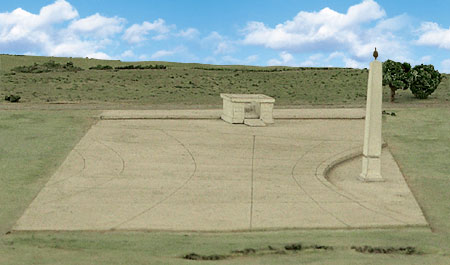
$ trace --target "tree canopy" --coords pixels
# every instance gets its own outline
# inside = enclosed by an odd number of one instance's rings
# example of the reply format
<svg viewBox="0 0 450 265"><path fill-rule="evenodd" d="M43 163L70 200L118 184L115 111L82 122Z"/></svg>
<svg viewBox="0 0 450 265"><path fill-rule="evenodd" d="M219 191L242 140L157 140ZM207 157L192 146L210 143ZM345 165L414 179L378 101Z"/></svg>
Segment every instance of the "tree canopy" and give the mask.
<svg viewBox="0 0 450 265"><path fill-rule="evenodd" d="M391 90L391 102L393 102L395 98L395 91L399 89L407 90L406 89L410 88L413 78L410 64L406 62L402 63L393 61L392 60L388 60L383 63L383 86L389 86Z"/></svg>

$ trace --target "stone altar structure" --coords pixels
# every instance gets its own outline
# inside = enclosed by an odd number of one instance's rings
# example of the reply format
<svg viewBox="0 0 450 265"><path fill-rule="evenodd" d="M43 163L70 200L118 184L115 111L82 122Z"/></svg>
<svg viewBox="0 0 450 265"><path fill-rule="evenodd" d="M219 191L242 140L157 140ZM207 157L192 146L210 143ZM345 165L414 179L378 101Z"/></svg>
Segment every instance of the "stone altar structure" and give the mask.
<svg viewBox="0 0 450 265"><path fill-rule="evenodd" d="M244 123L251 126L263 126L266 124L274 123L273 118L273 107L275 100L274 98L261 94L219 94L223 100L223 111L221 118L225 121L233 124L238 123Z"/></svg>

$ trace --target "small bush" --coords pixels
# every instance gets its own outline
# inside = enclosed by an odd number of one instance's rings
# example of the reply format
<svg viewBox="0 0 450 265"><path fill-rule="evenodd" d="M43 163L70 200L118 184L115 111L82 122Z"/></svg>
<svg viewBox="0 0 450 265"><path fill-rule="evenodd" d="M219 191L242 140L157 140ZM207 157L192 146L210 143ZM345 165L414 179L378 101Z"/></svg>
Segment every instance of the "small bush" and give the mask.
<svg viewBox="0 0 450 265"><path fill-rule="evenodd" d="M298 243L297 244L293 244L287 245L285 246L285 250L302 250L302 244Z"/></svg>
<svg viewBox="0 0 450 265"><path fill-rule="evenodd" d="M442 80L442 75L436 70L435 70L433 65L425 65L421 64L423 65L418 65L414 67L412 71L413 79L410 88L415 97L419 99L425 99L434 92Z"/></svg>
<svg viewBox="0 0 450 265"><path fill-rule="evenodd" d="M36 73L57 72L73 72L82 71L83 69L79 67L74 66L72 62L68 61L65 65L63 64L55 63L57 62L51 60L42 64L40 64L34 63L33 65L29 66L19 66L12 69L11 70L11 71L23 73Z"/></svg>
<svg viewBox="0 0 450 265"><path fill-rule="evenodd" d="M98 65L96 66L88 68L91 70L112 70L113 68L112 66L106 65L102 66L104 65Z"/></svg>
<svg viewBox="0 0 450 265"><path fill-rule="evenodd" d="M133 66L135 65L129 65L125 66L120 66L113 68L116 70L138 70L155 69L165 69L168 68L164 65L149 65L145 66L139 65Z"/></svg>
<svg viewBox="0 0 450 265"><path fill-rule="evenodd" d="M9 96L5 96L5 100L8 101L13 102L17 102L19 101L21 97L16 95L11 95Z"/></svg>

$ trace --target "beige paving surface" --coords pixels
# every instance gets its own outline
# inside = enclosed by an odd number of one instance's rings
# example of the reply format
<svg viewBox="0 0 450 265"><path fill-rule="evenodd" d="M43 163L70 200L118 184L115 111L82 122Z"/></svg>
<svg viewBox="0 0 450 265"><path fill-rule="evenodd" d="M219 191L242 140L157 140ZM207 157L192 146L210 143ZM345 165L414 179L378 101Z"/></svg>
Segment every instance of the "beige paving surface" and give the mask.
<svg viewBox="0 0 450 265"><path fill-rule="evenodd" d="M112 110L104 111L101 115L101 119L159 119L219 119L222 113L222 109L210 109L208 110ZM363 119L365 116L365 109L357 108L345 108L333 109L273 109L273 117L276 119Z"/></svg>
<svg viewBox="0 0 450 265"><path fill-rule="evenodd" d="M322 174L333 161L362 149L364 120L276 120L275 124L265 127L250 127L243 125L232 125L219 120L163 120L100 120L85 136L74 149L15 225L14 230L158 230L215 231L284 228L337 228L417 225L426 225L426 221L403 179L394 160L386 149L383 153L383 173L387 181L383 183L363 183L356 181L362 167L356 159L332 170L328 181Z"/></svg>

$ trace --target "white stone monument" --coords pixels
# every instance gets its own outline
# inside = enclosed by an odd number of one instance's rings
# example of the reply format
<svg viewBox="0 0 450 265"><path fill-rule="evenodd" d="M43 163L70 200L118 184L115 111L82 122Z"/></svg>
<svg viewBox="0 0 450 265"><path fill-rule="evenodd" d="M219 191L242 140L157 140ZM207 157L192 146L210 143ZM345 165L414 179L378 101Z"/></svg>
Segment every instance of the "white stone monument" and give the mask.
<svg viewBox="0 0 450 265"><path fill-rule="evenodd" d="M266 124L270 124L274 123L273 116L273 108L275 100L274 98L261 94L228 94L222 93L220 95L223 100L223 111L221 118L225 121L232 124L239 123L244 123L250 126L263 126Z"/></svg>
<svg viewBox="0 0 450 265"><path fill-rule="evenodd" d="M382 144L382 134L381 130L382 126L382 63L376 60L378 54L375 49L374 55L375 59L370 64L368 83L367 100L366 107L365 128L363 154L362 167L362 172L359 177L359 179L366 182L379 181L384 181L381 175L381 162L380 160Z"/></svg>

